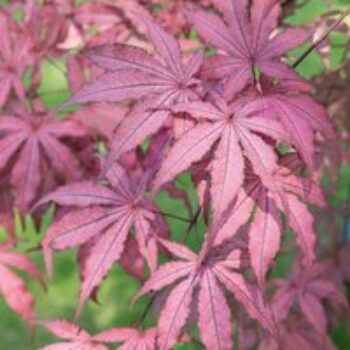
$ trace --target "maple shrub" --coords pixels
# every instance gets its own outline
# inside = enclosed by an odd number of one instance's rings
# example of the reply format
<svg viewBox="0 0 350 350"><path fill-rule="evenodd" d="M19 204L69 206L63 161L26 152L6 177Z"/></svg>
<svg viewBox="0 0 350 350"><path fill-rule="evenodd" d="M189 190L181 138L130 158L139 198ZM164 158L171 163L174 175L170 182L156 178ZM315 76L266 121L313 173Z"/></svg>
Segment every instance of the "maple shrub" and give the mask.
<svg viewBox="0 0 350 350"><path fill-rule="evenodd" d="M347 14L334 10L329 15L330 23L303 27L291 26L285 19L301 5L279 0L175 0L15 1L3 1L0 10L0 224L7 236L0 244L0 294L10 309L26 322L31 333L23 349L131 350L206 349L212 350L253 349L265 350L336 349L332 333L348 321L349 245L341 243L337 234L339 215L332 208L332 193L323 187L325 174L338 178L340 165L349 161L348 134L331 105L321 101L323 83L318 87L302 77L299 68L315 51L324 54L330 34L343 27ZM110 315L113 310L101 295L110 285L116 265L123 276L113 291L113 303L134 321L98 323L99 311ZM76 251L74 268L66 264L60 277L70 293L64 296L55 284L61 251ZM76 304L75 316L58 310L68 298ZM72 298L77 291L69 276L76 266L80 288L79 301ZM339 80L347 64L345 51L339 70ZM26 272L35 284L15 273L15 269ZM56 293L50 304L40 304L50 293ZM323 218L333 225L330 229L320 228ZM44 340L36 341L34 332L44 332ZM50 89L45 88L46 80L53 71ZM136 282L134 289L128 287L128 280Z"/></svg>

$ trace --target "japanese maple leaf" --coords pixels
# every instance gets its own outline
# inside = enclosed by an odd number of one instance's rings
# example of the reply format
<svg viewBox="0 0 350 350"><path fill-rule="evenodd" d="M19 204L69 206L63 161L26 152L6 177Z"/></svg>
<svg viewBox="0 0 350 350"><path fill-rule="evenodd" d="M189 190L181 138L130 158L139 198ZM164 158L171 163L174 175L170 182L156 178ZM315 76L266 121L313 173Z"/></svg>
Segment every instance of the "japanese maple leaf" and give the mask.
<svg viewBox="0 0 350 350"><path fill-rule="evenodd" d="M334 129L325 109L310 97L298 91L298 86L294 86L293 82L285 81L273 85L270 79L262 77L261 90L258 94L251 95L251 99L258 109L260 109L262 114L266 113L275 116L284 126L290 133L292 142L311 171L314 167L314 158L315 153L314 146L314 133L322 133L328 140L335 138Z"/></svg>
<svg viewBox="0 0 350 350"><path fill-rule="evenodd" d="M48 163L51 168L48 172L60 177L67 181L75 180L79 178L81 174L80 165L78 160L72 151L65 143L64 138L75 139L79 139L87 136L86 129L76 122L68 120L59 121L53 120L49 115L43 114L31 114L24 111L19 111L14 115L3 115L0 119L0 170L11 171L11 183L15 191L15 201L21 212L26 212L34 200L38 199L44 177L44 171Z"/></svg>
<svg viewBox="0 0 350 350"><path fill-rule="evenodd" d="M102 137L108 141L112 136L115 129L131 108L126 104L100 103L90 103L71 114L70 115L70 119L76 120L87 128L93 136ZM68 58L67 67L67 76L70 88L74 92L78 91L86 81L84 73L88 68L86 59L82 56L74 56ZM91 80L93 79L98 72L93 71Z"/></svg>
<svg viewBox="0 0 350 350"><path fill-rule="evenodd" d="M60 205L74 207L61 219L52 224L45 236L42 243L47 270L51 275L52 267L52 250L60 251L72 247L80 246L94 238L94 242L90 248L90 253L84 264L82 273L84 277L81 288L81 292L77 315L79 314L85 302L95 288L99 285L114 263L120 259L125 247L125 243L130 229L134 228L139 250L153 272L157 264L157 250L156 237L157 227L154 227L157 213L152 203L144 197L145 184L142 178L129 180L123 168L115 164L106 172L106 177L110 185L109 187L88 181L76 183L61 187L41 200L39 205L49 201L53 201Z"/></svg>
<svg viewBox="0 0 350 350"><path fill-rule="evenodd" d="M184 32L188 32L188 25L184 14L186 9L194 4L207 7L212 5L214 1L208 0L201 1L193 0L175 0L171 1L167 0L151 0L152 5L161 7L161 11L157 11L156 13L152 13L156 21L164 27L171 33L176 34L180 34Z"/></svg>
<svg viewBox="0 0 350 350"><path fill-rule="evenodd" d="M26 288L25 284L22 279L13 272L12 268L21 270L25 272L40 283L43 284L43 282L40 271L37 267L29 258L24 255L9 251L10 245L6 243L0 244L0 294L11 309L24 319L31 327L35 318L34 302L34 298Z"/></svg>
<svg viewBox="0 0 350 350"><path fill-rule="evenodd" d="M173 286L159 317L157 329L157 349L163 350L172 348L186 323L192 305L195 301L194 294L199 287L198 298L198 307L199 317L198 322L201 338L207 349L225 349L230 350L233 348L231 330L230 308L223 291L222 286L232 293L244 306L250 316L259 320L265 328L273 332L274 326L269 311L263 304L261 296L246 283L242 275L236 271L240 266L240 250L233 248L229 243L208 251L205 244L198 256L185 246L161 239L161 244L179 260L169 262L161 266L144 285L137 295L139 297L147 293L160 290L167 286Z"/></svg>
<svg viewBox="0 0 350 350"><path fill-rule="evenodd" d="M151 328L143 331L132 328L112 328L101 333L94 337L99 340L101 339L106 342L112 342L123 343L117 349L124 350L151 350L156 349L156 328Z"/></svg>
<svg viewBox="0 0 350 350"><path fill-rule="evenodd" d="M2 12L0 12L0 30L1 34L0 43L0 107L3 107L13 91L16 94L18 98L23 100L25 96L25 91L22 82L22 76L26 68L31 62L32 58L29 51L31 46L29 38L24 35L14 22Z"/></svg>
<svg viewBox="0 0 350 350"><path fill-rule="evenodd" d="M193 116L199 123L186 133L174 144L161 166L154 183L155 189L174 178L178 174L189 167L193 163L202 159L215 144L215 150L210 164L212 209L216 218L226 209L230 202L234 199L244 180L244 158L247 157L253 166L255 172L262 177L266 177L276 167L277 157L273 148L263 140L259 133L280 140L288 140L289 136L279 123L269 118L263 118L253 115L257 112L248 105L242 108L235 103L229 105L218 95L215 102L193 102L174 106L174 111L185 111Z"/></svg>
<svg viewBox="0 0 350 350"><path fill-rule="evenodd" d="M316 237L313 225L313 217L304 202L320 206L325 206L325 200L321 188L316 184L305 178L298 177L290 173L285 167L280 167L271 174L270 181L265 180L265 185L255 176L248 176L248 181L238 193L236 201L228 219L223 226L215 239L214 245L219 245L225 240L235 235L239 228L250 221L250 227L248 231L249 241L249 253L252 267L260 285L265 284L265 277L279 250L283 227L280 215L280 210L286 214L289 226L295 231L297 243L304 255L304 263L309 266L315 258L314 250Z"/></svg>
<svg viewBox="0 0 350 350"><path fill-rule="evenodd" d="M204 78L213 79L225 79L225 89L226 96L231 97L251 81L254 69L257 68L266 75L280 79L297 79L295 72L279 59L283 54L305 42L307 38L306 34L300 28L291 28L270 38L272 33L276 29L281 3L277 0L253 0L251 9L248 9L248 0L228 1L217 2L221 11L224 15L225 21L214 15L200 10L188 13L188 21L193 24L195 29L204 40L216 48L220 49L220 53L206 60L201 71Z"/></svg>
<svg viewBox="0 0 350 350"><path fill-rule="evenodd" d="M44 57L52 56L58 54L58 44L63 41L67 34L67 30L68 28L66 19L59 10L57 6L49 3L45 3L40 6L32 6L31 10L27 12L27 17L23 27L31 43L31 52L34 57L33 62L37 71L41 68L39 64Z"/></svg>
<svg viewBox="0 0 350 350"><path fill-rule="evenodd" d="M297 261L289 280L285 280L279 279L275 281L278 288L276 293L273 298L273 308L275 315L278 320L285 320L291 308L296 304L301 312L312 326L318 331L324 334L327 329L327 317L321 302L326 298L345 307L349 306L345 297L332 280L327 273L329 266L327 261L319 262L304 270L303 271Z"/></svg>
<svg viewBox="0 0 350 350"><path fill-rule="evenodd" d="M15 240L14 229L14 224L13 215L14 217L13 208L13 197L10 189L8 177L3 176L0 182L0 228L4 229L9 239Z"/></svg>
<svg viewBox="0 0 350 350"><path fill-rule="evenodd" d="M202 61L202 54L198 53L192 58L186 67L182 66L180 48L178 42L157 25L152 22L145 20L149 36L160 58L159 60L148 54L143 50L133 46L118 44L111 46L105 46L89 51L87 55L97 66L107 71L95 81L85 86L71 99L69 103L103 102L118 102L131 99L139 101L136 106L123 120L117 129L111 147L110 160L116 160L125 152L132 149L142 142L145 138L154 133L164 124L170 114L169 107L176 102L198 99L197 88L198 80L193 77L198 71Z"/></svg>
<svg viewBox="0 0 350 350"><path fill-rule="evenodd" d="M94 104L90 104L81 108L77 111L71 114L70 118L77 121L81 124L85 126L92 134L103 138L107 140L111 139L114 131L124 117L128 109L126 106L118 105L114 105L106 103L98 103Z"/></svg>
<svg viewBox="0 0 350 350"><path fill-rule="evenodd" d="M142 332L132 328L113 328L91 336L86 330L80 328L76 325L63 320L53 320L49 321L40 322L46 329L56 336L66 341L57 343L45 346L40 350L108 350L108 347L103 344L106 343L114 343L125 342L119 349L126 350L133 350L154 349L154 340L155 330L152 329Z"/></svg>
<svg viewBox="0 0 350 350"><path fill-rule="evenodd" d="M286 329L281 327L280 332L280 337L273 337L268 335L260 342L259 346L259 350L278 350L282 348L286 350L316 350L320 349L327 350L337 350L327 333L322 334L316 331L308 324L299 318L297 318L292 325L288 324Z"/></svg>

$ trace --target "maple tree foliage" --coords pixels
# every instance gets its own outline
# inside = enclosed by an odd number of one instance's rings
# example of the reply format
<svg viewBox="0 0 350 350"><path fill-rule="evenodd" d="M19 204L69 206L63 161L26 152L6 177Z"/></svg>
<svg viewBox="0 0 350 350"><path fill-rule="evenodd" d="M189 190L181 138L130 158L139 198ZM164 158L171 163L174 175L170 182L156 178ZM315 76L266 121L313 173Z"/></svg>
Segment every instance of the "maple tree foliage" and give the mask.
<svg viewBox="0 0 350 350"><path fill-rule="evenodd" d="M170 180L194 162L203 157L218 140L211 169L211 178L212 182L211 189L212 204L214 215L220 216L234 198L244 181L244 162L243 151L253 166L256 173L264 178L269 175L277 160L273 150L260 138L254 133L259 132L280 140L288 140L288 135L278 123L270 120L268 126L264 126L265 120L254 116L254 110L248 105L244 108L238 109L236 104L228 106L225 102L217 96L216 100L217 106L210 103L194 102L174 106L175 110L185 111L193 116L198 120L198 124L176 142L169 153L157 175L154 186L158 187L163 183Z"/></svg>
<svg viewBox="0 0 350 350"><path fill-rule="evenodd" d="M276 27L280 9L280 2L276 0L253 0L249 15L248 14L247 0L240 1L229 1L217 2L219 9L223 12L225 23L217 16L201 11L196 11L188 15L189 21L193 23L195 28L205 41L217 48L228 55L218 54L206 60L201 71L204 78L216 79L227 77L225 84L225 93L230 97L245 86L253 77L254 68L258 68L263 73L274 78L295 80L299 78L296 73L280 60L281 56L291 49L298 46L307 40L307 36L300 28L291 28L270 38L271 33Z"/></svg>
<svg viewBox="0 0 350 350"><path fill-rule="evenodd" d="M60 338L66 341L64 342L54 344L43 347L42 350L53 350L58 349L62 350L66 349L68 350L73 348L77 350L107 350L108 348L102 344L109 343L125 343L118 349L129 350L135 350L150 349L154 348L155 334L155 329L150 329L144 332L141 332L136 329L130 328L117 328L107 330L93 336L84 330L73 324L63 320L52 320L41 322L42 326L59 338Z"/></svg>
<svg viewBox="0 0 350 350"><path fill-rule="evenodd" d="M102 46L88 51L86 55L99 67L107 71L95 81L86 85L76 93L70 101L72 103L97 102L95 101L119 102L132 99L140 101L128 114L117 128L111 144L111 153L112 160L117 160L122 154L138 145L147 137L158 131L168 118L170 114L169 107L176 102L198 99L196 90L199 82L194 76L200 67L203 56L200 52L191 58L186 67L182 65L180 47L176 40L153 22L145 20L148 31L148 35L161 59L160 62L141 49L130 45L118 44L111 46Z"/></svg>
<svg viewBox="0 0 350 350"><path fill-rule="evenodd" d="M44 169L50 166L52 174L56 174L67 181L77 180L82 174L79 161L70 148L64 143L64 138L69 138L74 139L87 137L87 130L72 120L57 121L51 119L50 115L37 113L38 114L32 114L20 109L17 113L7 115L3 115L0 121L0 147L1 151L0 162L0 170L11 171L11 183L16 193L15 198L18 207L24 214L38 197L38 193L42 182ZM11 162L15 157L15 163Z"/></svg>
<svg viewBox="0 0 350 350"><path fill-rule="evenodd" d="M344 285L349 281L348 246L341 247L338 241L328 248L318 234L318 214L332 211L321 181L323 170L333 166L328 153L347 154L337 140L339 136L325 108L311 97L314 87L303 79L294 68L327 37L315 40L315 30L289 26L282 16L288 3L277 0L98 0L94 1L50 0L41 2L14 0L0 8L0 226L7 232L7 241L0 244L0 294L11 309L33 328L40 324L60 340L44 346L43 350L69 349L104 350L114 347L125 350L170 350L180 342L201 344L206 349L335 349L329 334L347 315L349 306ZM80 281L80 293L74 321L36 319L33 296L13 269L19 269L43 285L41 273L21 246L26 242L17 232L19 218L33 216L35 224L39 223L44 209L52 203L55 214L38 246L29 249L42 254L50 285L55 265L54 252L75 249ZM140 286L129 306L144 299L150 303L134 324L106 329L92 335L78 325L78 318L89 299L97 303L99 288L115 265L120 265ZM66 77L64 90L43 91L47 63ZM284 253L293 258L292 271L280 277L275 268ZM163 209L161 197L181 204L189 216ZM290 50L312 42L311 49L290 65ZM60 106L51 106L47 97L63 94L71 96ZM170 218L188 225L182 232L171 226ZM183 186L181 174L190 176L190 186ZM146 316L151 319L151 326L142 324ZM117 290L115 304L121 299ZM102 301L95 307L106 308Z"/></svg>
<svg viewBox="0 0 350 350"><path fill-rule="evenodd" d="M25 96L25 92L21 81L21 77L29 63L27 58L29 54L30 46L30 42L29 38L25 36L23 32L20 32L20 29L15 26L6 15L0 12L0 29L1 33L0 58L1 63L0 68L1 75L0 76L1 87L0 92L0 105L2 108L13 91L17 96L17 97L23 100Z"/></svg>
<svg viewBox="0 0 350 350"><path fill-rule="evenodd" d="M172 242L162 240L161 243L180 261L170 262L160 267L145 284L137 295L140 296L146 293L157 291L178 281L169 295L166 303L160 315L158 326L158 345L160 349L168 349L173 346L180 333L182 327L184 326L189 313L195 289L199 284L200 288L198 299L199 328L203 342L207 348L224 349L232 349L230 322L230 312L228 304L222 289L221 284L235 296L246 308L249 314L260 321L262 325L272 332L274 331L274 325L268 310L262 303L262 297L245 282L243 276L237 271L240 266L240 250L235 248L235 244L224 244L208 251L208 245L204 245L198 256L185 246Z"/></svg>
<svg viewBox="0 0 350 350"><path fill-rule="evenodd" d="M134 227L139 250L152 271L157 267L157 245L156 241L157 233L157 211L152 203L144 197L145 185L142 178L129 180L122 167L116 164L107 171L106 176L112 188L90 182L81 182L61 187L56 191L41 199L40 204L50 201L62 205L80 208L69 212L49 228L42 243L43 251L47 268L50 275L52 268L52 250L61 250L84 244L90 244L88 256L84 258L82 269L83 280L81 290L80 300L77 312L79 314L83 305L94 290L101 282L114 263L121 258L125 245L129 230Z"/></svg>
<svg viewBox="0 0 350 350"><path fill-rule="evenodd" d="M278 320L284 320L287 316L291 307L297 302L300 310L311 325L322 334L327 329L327 319L322 304L322 300L328 299L340 304L347 305L347 301L343 294L339 291L335 282L327 276L327 270L329 270L329 261L319 262L302 272L300 268L296 263L289 281L283 280L276 280L275 283L278 287L276 294L274 296L273 304L274 312Z"/></svg>
<svg viewBox="0 0 350 350"><path fill-rule="evenodd" d="M3 243L0 247L0 293L4 298L9 307L15 311L19 315L32 327L34 326L35 317L34 302L34 298L26 288L24 281L11 270L14 269L18 269L25 272L40 283L43 284L43 279L40 271L36 265L25 255L10 251L11 244Z"/></svg>

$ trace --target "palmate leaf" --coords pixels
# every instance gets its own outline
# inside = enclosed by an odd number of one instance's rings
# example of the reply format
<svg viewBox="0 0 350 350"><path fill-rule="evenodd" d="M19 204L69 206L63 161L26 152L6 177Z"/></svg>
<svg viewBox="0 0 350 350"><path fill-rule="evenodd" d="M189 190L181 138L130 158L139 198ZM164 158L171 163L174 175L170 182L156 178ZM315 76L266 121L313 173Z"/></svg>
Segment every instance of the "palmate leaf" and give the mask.
<svg viewBox="0 0 350 350"><path fill-rule="evenodd" d="M85 330L80 328L76 325L63 320L52 320L40 322L43 327L56 336L64 340L64 342L51 344L43 347L41 350L105 350L109 348L103 344L120 343L125 343L118 349L129 350L155 349L155 329L152 328L142 332L133 328L112 328L101 332L95 335L91 335Z"/></svg>
<svg viewBox="0 0 350 350"><path fill-rule="evenodd" d="M22 110L18 115L4 117L0 118L0 170L6 169L11 172L10 180L15 192L15 201L22 213L27 212L30 206L38 197L41 191L40 186L44 180L43 173L46 163L53 169L50 171L53 176L58 176L68 182L73 180L77 180L82 174L79 161L71 149L66 145L62 138L76 139L80 139L87 136L87 130L76 122L68 120L62 121L52 121L48 115L31 115ZM12 170L7 168L13 163L10 162L15 159Z"/></svg>
<svg viewBox="0 0 350 350"><path fill-rule="evenodd" d="M222 290L216 279L214 274L210 272L206 272L202 278L200 293L198 299L199 321L199 328L201 331L201 338L208 349L227 349L232 348L231 324L230 309Z"/></svg>
<svg viewBox="0 0 350 350"><path fill-rule="evenodd" d="M265 74L273 78L284 79L299 79L294 71L281 61L281 56L291 49L304 43L307 39L307 35L300 29L294 28L270 38L271 34L277 25L277 20L280 10L279 0L253 0L249 20L248 13L248 1L231 1L217 2L219 10L223 13L224 21L217 16L200 10L188 13L188 21L193 24L200 36L208 43L227 55L219 54L209 58L205 62L201 71L203 77L209 79L224 79L226 97L231 98L254 79L252 73L256 67Z"/></svg>
<svg viewBox="0 0 350 350"><path fill-rule="evenodd" d="M304 270L298 265L298 261L295 262L292 274L289 280L276 280L278 287L273 299L273 310L278 320L284 320L287 316L289 311L296 302L299 305L300 311L319 334L325 334L327 327L327 317L322 302L325 298L344 307L349 306L346 298L338 288L338 286L330 274L332 274L332 267L329 261L318 262Z"/></svg>
<svg viewBox="0 0 350 350"><path fill-rule="evenodd" d="M252 267L255 272L257 278L260 285L264 285L265 279L267 272L278 252L279 251L282 231L282 225L277 206L275 202L268 193L265 193L259 197L255 215L249 233L249 250Z"/></svg>
<svg viewBox="0 0 350 350"><path fill-rule="evenodd" d="M185 111L193 116L199 123L195 126L176 142L165 159L154 181L154 190L169 181L182 171L187 169L193 163L203 158L206 153L216 145L213 158L210 162L211 184L211 190L212 209L214 213L214 219L218 219L228 206L235 198L244 181L245 158L249 159L255 172L263 179L268 178L270 173L276 168L277 158L273 148L264 141L258 134L264 134L275 139L289 141L289 136L278 122L267 118L256 117L257 110L248 106L238 109L236 104L227 105L218 95L215 104L207 102L195 102L174 106L174 111Z"/></svg>
<svg viewBox="0 0 350 350"><path fill-rule="evenodd" d="M308 96L302 94L294 87L292 82L288 81L279 82L279 84L273 85L271 81L264 76L262 79L262 91L257 94L252 94L251 99L252 103L259 109L276 117L290 133L292 142L308 167L312 172L314 163L314 133L320 133L327 139L335 139L334 129L325 109Z"/></svg>
<svg viewBox="0 0 350 350"><path fill-rule="evenodd" d="M42 242L45 261L48 272L51 276L52 270L52 251L58 251L86 244L90 246L85 252L88 256L84 255L81 274L83 278L79 303L77 311L78 316L84 304L96 287L100 284L115 262L120 260L125 249L125 245L130 229L134 227L139 251L147 262L152 272L156 268L158 251L156 241L156 235L160 227L156 227L157 215L151 202L147 201L144 195L143 179L135 180L128 180L126 172L116 163L106 174L109 183L109 187L90 182L81 182L62 187L42 199L38 204L39 205L52 201L60 205L72 207L66 215L52 225L47 232Z"/></svg>
<svg viewBox="0 0 350 350"><path fill-rule="evenodd" d="M22 76L25 70L33 61L32 44L29 36L25 35L25 31L14 23L9 15L3 10L0 15L0 31L2 34L0 41L0 107L3 107L10 97L13 91L20 100L24 100L25 96L25 90L22 81Z"/></svg>
<svg viewBox="0 0 350 350"><path fill-rule="evenodd" d="M289 325L285 327L281 327L280 332L280 337L279 339L268 336L266 337L260 342L259 349L264 350L277 350L281 348L288 350L296 350L300 349L311 350L321 349L328 350L336 350L337 348L328 335L329 334L322 334L318 331L315 331L308 323L303 320L299 318L298 320Z"/></svg>
<svg viewBox="0 0 350 350"><path fill-rule="evenodd" d="M25 272L34 279L43 285L43 281L40 270L38 268L29 258L24 255L10 251L10 245L6 244L0 244L0 294L5 300L9 307L27 322L29 326L33 327L35 318L34 302L34 298L26 288L24 281L11 270L13 269L17 269Z"/></svg>
<svg viewBox="0 0 350 350"><path fill-rule="evenodd" d="M199 326L201 339L207 348L224 349L232 349L230 310L221 286L223 286L235 296L243 305L250 316L258 320L269 331L274 332L275 327L269 309L263 304L262 299L257 290L253 290L240 274L236 271L240 266L240 251L233 246L229 250L227 244L221 246L208 252L205 244L198 256L197 256L185 246L172 242L161 240L166 249L179 260L162 265L144 285L137 295L139 297L147 293L158 291L167 286L174 285L160 314L157 330L157 345L160 350L170 349L176 342L187 321L191 306L195 302L194 294L199 286L198 302L199 318Z"/></svg>
<svg viewBox="0 0 350 350"><path fill-rule="evenodd" d="M82 124L94 135L101 137L106 140L110 140L112 138L113 132L117 126L125 116L129 109L127 106L105 103L91 103L75 112L70 115L70 118L77 121Z"/></svg>
<svg viewBox="0 0 350 350"><path fill-rule="evenodd" d="M148 35L154 46L158 55L159 59L153 57L140 48L122 44L99 47L88 51L87 55L94 64L106 71L101 77L91 83L86 85L73 96L69 103L81 103L102 101L117 102L128 100L138 101L135 107L126 116L116 130L111 146L109 166L115 160L119 159L121 155L139 145L145 138L158 131L168 118L169 114L169 107L176 102L185 102L190 99L198 99L198 81L194 77L200 67L203 57L201 53L195 55L186 68L182 65L180 48L177 41L156 24L148 20L144 20L148 31Z"/></svg>
<svg viewBox="0 0 350 350"><path fill-rule="evenodd" d="M249 176L245 185L239 192L228 218L216 236L214 242L214 246L220 245L224 241L233 237L237 231L250 221L250 226L248 231L249 241L248 245L251 265L254 271L260 286L264 285L267 272L278 252L282 233L282 225L279 211L286 213L288 223L295 233L297 242L304 256L303 261L305 265L311 265L315 257L315 247L316 237L313 225L313 216L309 211L306 203L321 206L326 205L322 190L318 185L307 179L291 175L289 170L282 166L272 173L269 180L265 177L265 184L256 176Z"/></svg>

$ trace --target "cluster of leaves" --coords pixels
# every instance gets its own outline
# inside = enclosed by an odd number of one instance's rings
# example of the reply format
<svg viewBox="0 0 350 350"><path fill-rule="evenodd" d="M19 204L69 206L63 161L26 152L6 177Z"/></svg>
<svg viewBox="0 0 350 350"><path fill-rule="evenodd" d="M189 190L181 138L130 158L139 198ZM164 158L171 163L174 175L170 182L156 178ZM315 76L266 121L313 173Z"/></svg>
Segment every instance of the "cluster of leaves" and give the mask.
<svg viewBox="0 0 350 350"><path fill-rule="evenodd" d="M310 97L311 86L286 62L287 52L313 40L312 32L301 28L280 26L281 5L279 0L178 0L174 1L98 0L91 2L27 0L12 1L0 9L0 195L0 224L8 231L8 240L0 248L0 291L11 308L33 327L39 323L65 342L47 346L43 349L107 349L107 344L119 344L121 349L171 349L179 342L201 344L207 349L259 348L264 349L333 349L329 334L333 325L345 317L348 304L343 288L349 277L345 252L324 257L316 253L319 245L312 206L327 210L328 204L320 184L320 174L326 164L326 149L339 149L336 132L325 109ZM14 233L13 208L22 216L31 215L37 223L50 202L56 205L55 217L39 245L49 278L54 273L53 253L76 247L81 286L74 324L57 320L36 322L33 298L22 281L8 267L20 268L44 285L41 273L26 255L15 251L20 243ZM99 287L117 262L142 285L133 302L146 295L150 296L149 306L136 325L110 329L93 336L75 324L88 299L96 300ZM44 62L58 63L60 59L67 61L67 77L72 97L58 108L50 105L41 91ZM280 252L286 250L294 259L292 272L285 278L274 278L270 275ZM164 210L156 198L163 192L183 203L189 214L188 219ZM167 222L169 217L189 223L181 242L176 242ZM183 173L189 174L196 193L196 209L188 192L178 187L176 178ZM199 217L206 227L195 248L186 243ZM158 313L151 328L144 329L142 323L149 308ZM294 233L294 241L284 234L289 227Z"/></svg>

